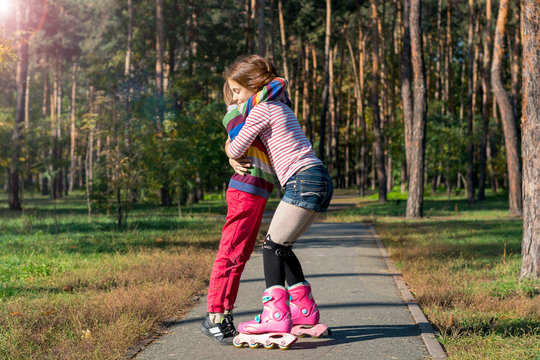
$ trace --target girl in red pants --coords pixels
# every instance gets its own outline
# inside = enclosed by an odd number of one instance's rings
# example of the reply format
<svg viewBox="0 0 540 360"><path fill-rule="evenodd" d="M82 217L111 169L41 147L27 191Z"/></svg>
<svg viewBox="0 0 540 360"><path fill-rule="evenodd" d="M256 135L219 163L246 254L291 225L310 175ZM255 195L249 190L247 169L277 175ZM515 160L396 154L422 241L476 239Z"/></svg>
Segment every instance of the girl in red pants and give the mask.
<svg viewBox="0 0 540 360"><path fill-rule="evenodd" d="M236 300L241 275L254 247L267 200L273 188L274 174L266 149L259 138L255 138L245 153L243 158L235 160L231 159L230 163L236 172L231 178L226 196L228 212L218 251L210 280L207 303L207 315L200 327L202 332L221 344L230 345L237 332L234 326L231 312ZM277 76L275 70L261 72L260 84L266 85L254 86L251 91L233 94L226 82L224 89L225 103L241 103L236 107L230 107L223 121L231 140L235 137L242 127L246 117L254 106L264 101L279 100L290 103L286 94L286 82Z"/></svg>

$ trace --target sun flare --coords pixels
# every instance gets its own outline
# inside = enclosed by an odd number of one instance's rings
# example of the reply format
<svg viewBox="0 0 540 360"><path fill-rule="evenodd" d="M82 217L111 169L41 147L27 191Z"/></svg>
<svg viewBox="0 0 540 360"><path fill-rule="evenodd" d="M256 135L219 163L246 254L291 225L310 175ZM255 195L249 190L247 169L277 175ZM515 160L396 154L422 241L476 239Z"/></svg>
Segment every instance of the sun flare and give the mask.
<svg viewBox="0 0 540 360"><path fill-rule="evenodd" d="M0 16L5 16L10 14L13 10L13 0L0 0Z"/></svg>

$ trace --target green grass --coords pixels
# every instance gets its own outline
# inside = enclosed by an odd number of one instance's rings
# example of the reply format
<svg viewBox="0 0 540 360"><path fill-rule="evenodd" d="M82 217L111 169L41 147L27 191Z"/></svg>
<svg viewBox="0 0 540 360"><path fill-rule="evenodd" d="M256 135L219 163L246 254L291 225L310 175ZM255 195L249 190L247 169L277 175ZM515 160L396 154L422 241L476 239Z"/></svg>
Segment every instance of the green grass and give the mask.
<svg viewBox="0 0 540 360"><path fill-rule="evenodd" d="M165 208L143 203L129 211L127 225L122 230L117 229L113 208L96 208L89 222L83 194L76 194L57 201L58 235L51 200L34 194L26 201L24 214L7 211L7 198L0 194L0 358L19 359L121 359L138 340L156 333L165 319L182 316L192 305L198 294L205 289L219 240L227 205L217 194L200 203L183 209L183 216L179 219L176 207ZM522 220L508 216L506 196L490 194L485 202L469 205L464 197L440 195L425 197L425 219L408 221L403 218L406 204L402 194L389 193L389 203L379 204L376 196L338 198L348 193L338 190L334 203L345 204L344 209L321 216L324 221L365 221L374 225L419 303L434 326L451 359L540 359L540 301L538 281L519 281ZM278 200L272 199L268 207L274 207Z"/></svg>
<svg viewBox="0 0 540 360"><path fill-rule="evenodd" d="M7 199L5 195L0 196L0 301L17 295L28 297L39 295L41 291L38 285L43 280L68 271L73 271L82 267L97 266L102 259L156 249L175 251L191 246L208 250L216 249L226 209L225 201L221 199L206 200L183 209L182 218L178 217L177 207L160 207L146 203L137 205L135 209L129 211L127 224L122 230L118 229L114 214L107 215L104 209L94 210L89 222L85 198L79 193L56 201L56 211L58 219L58 231L54 218L54 206L51 199L33 194L25 203L23 214L7 210ZM273 199L269 201L269 207L275 206L277 200Z"/></svg>
<svg viewBox="0 0 540 360"><path fill-rule="evenodd" d="M0 197L0 358L17 359L122 359L136 342L159 331L163 320L181 316L194 302L195 296L205 289L219 240L227 205L219 196L185 208L180 219L177 207L166 208L144 203L129 211L127 225L121 229L117 228L113 208L108 215L105 207L95 208L89 221L84 195L76 194L56 201L57 227L54 217L54 205L50 199L32 193L24 203L24 214L7 210L7 198L4 193Z"/></svg>
<svg viewBox="0 0 540 360"><path fill-rule="evenodd" d="M20 216L3 208L0 220L0 299L4 300L10 297L19 295L27 297L41 294L35 287L43 280L67 271L72 271L79 268L98 265L100 260L112 256L120 256L124 254L155 249L169 250L180 249L193 244L202 249L210 249L215 248L222 223L204 215L217 215L224 214L225 208L222 201L211 201L187 208L182 218L178 217L175 208L168 209L143 205L130 213L126 229L118 230L113 216L97 213L88 221L85 203L81 197L70 197L57 202L58 226L58 236L53 215L52 205L49 199L39 198L27 202L24 215ZM0 202L3 206L8 202L0 197Z"/></svg>
<svg viewBox="0 0 540 360"><path fill-rule="evenodd" d="M405 280L425 313L436 329L440 341L445 347L451 359L540 359L540 282L536 280L520 280L522 223L521 218L509 217L507 196L503 194L489 194L486 201L468 204L464 197L440 195L424 197L424 218L420 220L404 220L406 203L402 194L390 193L390 201L384 204L378 203L376 195L359 198L347 199L356 206L326 217L326 221L364 221L372 223L387 247L392 258L403 274Z"/></svg>

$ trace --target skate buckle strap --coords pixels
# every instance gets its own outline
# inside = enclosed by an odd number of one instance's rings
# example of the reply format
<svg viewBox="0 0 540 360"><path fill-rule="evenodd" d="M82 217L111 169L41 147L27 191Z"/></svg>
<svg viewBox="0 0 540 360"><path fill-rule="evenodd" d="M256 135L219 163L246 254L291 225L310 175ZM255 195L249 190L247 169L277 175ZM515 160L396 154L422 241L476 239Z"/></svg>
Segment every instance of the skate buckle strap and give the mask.
<svg viewBox="0 0 540 360"><path fill-rule="evenodd" d="M261 323L261 320L260 315L257 315L255 318L255 319L257 323Z"/></svg>
<svg viewBox="0 0 540 360"><path fill-rule="evenodd" d="M262 300L263 302L264 303L265 303L273 299L273 297L271 296L264 296Z"/></svg>

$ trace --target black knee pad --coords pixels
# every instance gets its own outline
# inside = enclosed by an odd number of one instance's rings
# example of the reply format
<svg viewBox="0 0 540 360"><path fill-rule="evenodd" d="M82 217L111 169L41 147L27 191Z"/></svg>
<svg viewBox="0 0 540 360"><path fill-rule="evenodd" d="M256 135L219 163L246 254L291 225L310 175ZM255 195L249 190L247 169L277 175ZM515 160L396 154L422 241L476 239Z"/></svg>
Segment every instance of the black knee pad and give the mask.
<svg viewBox="0 0 540 360"><path fill-rule="evenodd" d="M264 242L262 247L264 252L264 250L272 251L278 256L284 258L286 258L290 256L292 252L292 247L286 246L279 244L273 242L271 238L270 234L267 234Z"/></svg>

